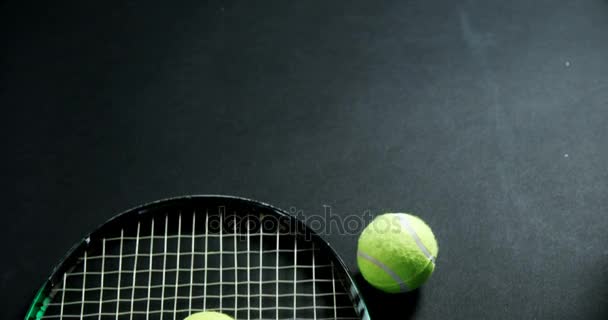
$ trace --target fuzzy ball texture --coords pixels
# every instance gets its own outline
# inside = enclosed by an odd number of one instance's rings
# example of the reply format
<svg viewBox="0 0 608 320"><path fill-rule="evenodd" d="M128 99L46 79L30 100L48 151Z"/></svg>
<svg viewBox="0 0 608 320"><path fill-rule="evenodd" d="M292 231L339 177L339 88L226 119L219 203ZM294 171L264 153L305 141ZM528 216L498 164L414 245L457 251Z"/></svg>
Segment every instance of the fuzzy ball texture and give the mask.
<svg viewBox="0 0 608 320"><path fill-rule="evenodd" d="M430 227L422 220L416 216L403 213L387 213L377 217L365 228L360 237L358 243L357 261L361 274L371 285L385 292L392 293L404 292L416 289L428 279L435 269L435 262L438 252L438 244Z"/></svg>
<svg viewBox="0 0 608 320"><path fill-rule="evenodd" d="M225 314L217 312L211 311L204 311L206 312L201 312L195 313L191 315L184 319L185 320L234 320L233 318Z"/></svg>

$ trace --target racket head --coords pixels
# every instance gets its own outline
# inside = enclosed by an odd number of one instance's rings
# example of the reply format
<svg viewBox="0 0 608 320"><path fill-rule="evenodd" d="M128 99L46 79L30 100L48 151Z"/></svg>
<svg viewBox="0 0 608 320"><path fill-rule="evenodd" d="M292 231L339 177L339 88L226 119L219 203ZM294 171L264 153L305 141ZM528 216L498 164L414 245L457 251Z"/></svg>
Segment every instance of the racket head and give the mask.
<svg viewBox="0 0 608 320"><path fill-rule="evenodd" d="M166 199L150 203L125 211L101 225L74 246L54 269L48 279L37 293L25 317L26 320L83 318L88 319L181 319L194 312L205 310L223 311L238 319L369 319L366 306L344 262L330 245L302 222L284 211L264 203L239 197L212 195L201 195Z"/></svg>

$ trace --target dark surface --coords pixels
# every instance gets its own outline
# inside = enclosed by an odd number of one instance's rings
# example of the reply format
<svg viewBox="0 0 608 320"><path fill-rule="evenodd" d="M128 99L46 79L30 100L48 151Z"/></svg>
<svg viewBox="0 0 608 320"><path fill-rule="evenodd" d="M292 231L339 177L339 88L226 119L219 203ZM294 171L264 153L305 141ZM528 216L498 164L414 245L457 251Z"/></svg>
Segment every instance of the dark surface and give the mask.
<svg viewBox="0 0 608 320"><path fill-rule="evenodd" d="M77 239L119 211L149 201L181 194L213 193L232 194L258 199L286 209L294 207L309 216L322 212L324 204L340 215L408 211L419 214L434 228L441 246L435 275L418 293L386 298L370 288L365 289L375 320L392 309L405 308L405 319L607 319L608 311L608 2L601 0L555 1L403 1L196 1L170 6L143 1L107 1L94 4L0 1L0 103L3 113L3 194L2 259L0 279L1 319L19 318L50 269ZM355 270L356 234L342 235L325 235Z"/></svg>

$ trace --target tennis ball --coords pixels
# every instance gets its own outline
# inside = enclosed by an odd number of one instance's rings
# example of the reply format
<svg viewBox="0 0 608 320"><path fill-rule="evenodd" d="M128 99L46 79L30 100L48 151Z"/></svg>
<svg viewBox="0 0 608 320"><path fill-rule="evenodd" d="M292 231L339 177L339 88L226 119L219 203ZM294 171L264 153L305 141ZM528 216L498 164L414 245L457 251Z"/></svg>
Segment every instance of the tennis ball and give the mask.
<svg viewBox="0 0 608 320"><path fill-rule="evenodd" d="M205 312L201 312L195 313L191 315L184 319L185 320L234 320L234 319L227 315L222 313L211 311L203 311Z"/></svg>
<svg viewBox="0 0 608 320"><path fill-rule="evenodd" d="M435 261L438 251L438 244L430 227L421 219L413 215L402 213L387 213L377 217L365 228L360 236L358 243L357 261L361 273L366 280L376 288L389 293L405 292L416 289L428 279L435 269Z"/></svg>

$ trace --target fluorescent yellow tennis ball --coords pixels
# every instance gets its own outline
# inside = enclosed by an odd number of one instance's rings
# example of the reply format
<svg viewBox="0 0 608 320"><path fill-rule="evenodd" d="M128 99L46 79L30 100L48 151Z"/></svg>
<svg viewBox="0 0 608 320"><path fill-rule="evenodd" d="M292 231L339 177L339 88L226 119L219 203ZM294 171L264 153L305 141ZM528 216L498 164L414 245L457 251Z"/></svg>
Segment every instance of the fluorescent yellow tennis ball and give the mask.
<svg viewBox="0 0 608 320"><path fill-rule="evenodd" d="M201 312L195 313L191 315L184 319L185 320L234 320L233 318L225 314L217 312L211 311L203 311L205 312Z"/></svg>
<svg viewBox="0 0 608 320"><path fill-rule="evenodd" d="M413 215L402 213L388 213L376 217L363 231L358 242L357 260L360 271L364 278L373 286L385 292L392 293L404 292L416 289L426 281L434 271L438 248L437 242L433 233L429 226L419 218Z"/></svg>

